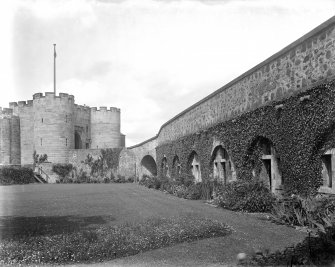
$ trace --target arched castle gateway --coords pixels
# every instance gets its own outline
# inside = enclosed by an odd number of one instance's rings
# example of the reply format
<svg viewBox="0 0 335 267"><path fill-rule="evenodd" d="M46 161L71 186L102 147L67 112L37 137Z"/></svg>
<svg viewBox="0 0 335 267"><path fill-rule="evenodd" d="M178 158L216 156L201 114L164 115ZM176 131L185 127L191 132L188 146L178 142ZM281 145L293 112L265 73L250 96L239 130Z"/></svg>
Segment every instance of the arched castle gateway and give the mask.
<svg viewBox="0 0 335 267"><path fill-rule="evenodd" d="M125 146L125 137L120 131L120 109L113 107L109 108L105 107L100 108L77 105L74 101L74 96L63 93L60 93L58 96L51 92L47 92L44 96L41 92L33 95L33 100L14 102L9 103L10 108L0 109L0 164L4 165L15 164L27 165L33 163L33 154L35 150L37 154L47 154L49 162L56 163L69 163L75 154L73 150L82 149L97 149L123 147Z"/></svg>

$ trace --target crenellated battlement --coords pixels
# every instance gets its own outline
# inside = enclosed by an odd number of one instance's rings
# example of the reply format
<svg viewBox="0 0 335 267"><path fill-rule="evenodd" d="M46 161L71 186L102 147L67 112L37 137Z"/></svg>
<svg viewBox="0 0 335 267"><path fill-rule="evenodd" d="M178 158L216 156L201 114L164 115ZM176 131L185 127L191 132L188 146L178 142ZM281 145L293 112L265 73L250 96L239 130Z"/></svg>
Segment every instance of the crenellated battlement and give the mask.
<svg viewBox="0 0 335 267"><path fill-rule="evenodd" d="M27 101L10 102L9 104L9 108L14 109L18 107L32 107L33 105L33 100L29 100Z"/></svg>
<svg viewBox="0 0 335 267"><path fill-rule="evenodd" d="M58 97L54 92L45 92L44 96L43 93L35 93L33 96L33 100L46 98L47 99L51 99L51 98L63 100L72 101L74 102L74 96L66 93L59 93Z"/></svg>
<svg viewBox="0 0 335 267"><path fill-rule="evenodd" d="M102 106L98 109L97 107L93 107L89 108L92 110L90 111L97 112L120 112L120 109L115 107L110 107L108 110L106 106Z"/></svg>
<svg viewBox="0 0 335 267"><path fill-rule="evenodd" d="M110 107L103 106L99 108L75 104L74 96L66 93L60 93L56 95L54 92L38 92L33 95L31 100L12 102L9 103L9 108L0 108L0 128L1 132L0 139L1 145L5 142L7 150L3 153L7 158L0 157L0 164L7 163L32 164L32 155L34 151L39 154L47 154L49 162L58 163L67 163L69 159L68 154L68 149L97 148L108 148L119 147L121 143L120 130L120 109L114 107Z"/></svg>

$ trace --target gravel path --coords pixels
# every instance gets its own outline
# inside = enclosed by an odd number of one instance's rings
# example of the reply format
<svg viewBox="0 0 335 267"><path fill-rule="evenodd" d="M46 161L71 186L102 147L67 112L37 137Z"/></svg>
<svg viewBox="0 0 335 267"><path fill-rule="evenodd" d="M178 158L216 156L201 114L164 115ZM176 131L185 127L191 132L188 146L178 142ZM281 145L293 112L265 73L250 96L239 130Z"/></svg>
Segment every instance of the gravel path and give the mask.
<svg viewBox="0 0 335 267"><path fill-rule="evenodd" d="M150 251L129 257L94 265L98 266L207 266L234 265L237 253L242 252L249 253L258 248L268 248L272 251L285 248L302 240L306 234L289 227L277 225L264 220L264 216L234 212L213 207L200 201L186 200L133 184L117 184L43 185L32 185L19 186L0 186L0 229L3 233L15 225L16 216L23 216L27 219L47 218L51 221L60 218L66 223L73 223L77 220L86 221L85 227L91 223L100 224L116 224L128 222L136 222L154 217L184 216L190 214L201 217L214 219L224 222L235 230L231 235L224 237L207 239L193 242L180 244L170 247Z"/></svg>

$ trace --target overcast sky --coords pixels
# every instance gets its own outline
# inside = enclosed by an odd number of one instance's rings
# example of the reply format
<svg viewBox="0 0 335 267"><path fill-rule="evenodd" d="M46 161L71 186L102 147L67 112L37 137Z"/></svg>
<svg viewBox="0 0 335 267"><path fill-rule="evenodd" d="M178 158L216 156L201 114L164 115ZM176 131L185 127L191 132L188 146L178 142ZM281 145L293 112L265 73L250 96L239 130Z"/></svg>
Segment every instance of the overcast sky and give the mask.
<svg viewBox="0 0 335 267"><path fill-rule="evenodd" d="M8 108L8 102L32 99L32 95L37 92L53 91L53 43L57 43L57 91L75 95L75 103L93 106L113 106L121 108L121 130L127 137L126 142L127 146L141 142L155 135L163 123L192 104L219 88L311 30L335 14L335 0L329 0L247 0L166 0L63 0L55 1L41 0L5 1L0 2L0 32L2 36L0 54L0 79L1 89L0 106Z"/></svg>

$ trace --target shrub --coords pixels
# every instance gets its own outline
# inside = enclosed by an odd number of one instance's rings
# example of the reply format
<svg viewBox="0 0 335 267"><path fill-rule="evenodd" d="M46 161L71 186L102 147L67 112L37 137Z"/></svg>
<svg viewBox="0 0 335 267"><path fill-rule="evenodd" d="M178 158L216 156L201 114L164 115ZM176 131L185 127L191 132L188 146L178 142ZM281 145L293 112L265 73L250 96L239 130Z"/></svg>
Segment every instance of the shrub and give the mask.
<svg viewBox="0 0 335 267"><path fill-rule="evenodd" d="M128 177L127 181L130 183L133 183L135 181L135 177L133 176L129 177Z"/></svg>
<svg viewBox="0 0 335 267"><path fill-rule="evenodd" d="M188 187L187 188L187 193L186 198L189 199L196 200L201 199L202 195L202 184L200 183L196 184L193 184Z"/></svg>
<svg viewBox="0 0 335 267"><path fill-rule="evenodd" d="M252 255L249 261L245 262L248 266L252 265L263 266L286 266L290 265L319 266L330 266L334 263L335 257L335 222L334 219L331 225L325 228L325 232L318 232L317 235L312 236L310 235L297 245L293 247L289 247L282 251L278 251L274 253L259 253Z"/></svg>
<svg viewBox="0 0 335 267"><path fill-rule="evenodd" d="M33 171L32 169L24 167L4 167L0 169L0 184L4 185L15 184L23 184L34 183L35 181Z"/></svg>
<svg viewBox="0 0 335 267"><path fill-rule="evenodd" d="M71 164L54 164L52 167L52 171L59 175L60 177L64 178L69 175L69 174L72 170L73 169L73 165Z"/></svg>
<svg viewBox="0 0 335 267"><path fill-rule="evenodd" d="M142 177L142 178L139 183L141 185L143 185L149 188L159 189L161 186L161 181L155 176L151 176L144 174Z"/></svg>
<svg viewBox="0 0 335 267"><path fill-rule="evenodd" d="M114 182L119 183L125 183L126 181L125 176L119 174L118 173L117 178Z"/></svg>
<svg viewBox="0 0 335 267"><path fill-rule="evenodd" d="M263 182L259 181L246 181L238 180L225 185L217 194L215 201L219 206L229 209L238 211L257 212L268 212L272 210L272 206L275 200L273 195Z"/></svg>
<svg viewBox="0 0 335 267"><path fill-rule="evenodd" d="M275 202L272 212L272 220L280 223L297 226L305 226L311 229L317 230L325 232L325 227L330 225L331 218L335 212L335 200L333 197L329 197L323 196L318 198L314 197L307 197L305 198L298 196L293 195L292 197L281 200Z"/></svg>
<svg viewBox="0 0 335 267"><path fill-rule="evenodd" d="M90 183L90 177L88 176L86 171L84 171L81 169L75 180L75 183Z"/></svg>

